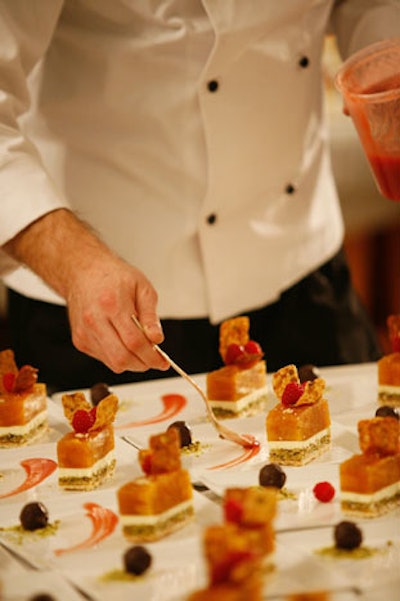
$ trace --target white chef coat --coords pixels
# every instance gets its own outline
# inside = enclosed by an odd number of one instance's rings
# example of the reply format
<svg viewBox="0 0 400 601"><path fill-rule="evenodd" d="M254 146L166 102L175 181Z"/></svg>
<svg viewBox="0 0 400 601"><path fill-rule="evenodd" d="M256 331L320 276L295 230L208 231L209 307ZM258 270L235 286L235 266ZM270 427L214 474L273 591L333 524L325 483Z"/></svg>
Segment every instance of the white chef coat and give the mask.
<svg viewBox="0 0 400 601"><path fill-rule="evenodd" d="M97 230L108 245L147 275L159 293L159 313L162 318L193 318L209 316L213 322L275 301L282 292L333 255L342 244L343 224L330 166L322 96L321 48L330 16L344 54L383 37L399 34L400 9L398 0L385 1L357 0L335 3L329 0L0 0L0 245L37 218L58 207L70 207ZM30 297L62 304L63 300L25 267L16 265L2 253L0 263L6 285Z"/></svg>

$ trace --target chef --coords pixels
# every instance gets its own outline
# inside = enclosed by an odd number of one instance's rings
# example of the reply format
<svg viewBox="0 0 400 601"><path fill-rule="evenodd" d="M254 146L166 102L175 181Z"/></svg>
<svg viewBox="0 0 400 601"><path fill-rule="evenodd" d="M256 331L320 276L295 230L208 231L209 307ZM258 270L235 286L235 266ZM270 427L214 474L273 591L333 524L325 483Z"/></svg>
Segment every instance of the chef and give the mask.
<svg viewBox="0 0 400 601"><path fill-rule="evenodd" d="M170 374L168 362L150 344L163 342L163 348L191 373L211 370L218 365L218 324L229 316L249 314L252 337L262 345L270 370L289 363L334 364L375 360L380 354L370 322L352 287L343 249L343 222L330 164L323 100L321 54L326 31L335 32L343 59L363 46L400 33L400 2L396 0L151 0L0 0L0 211L1 276L9 291L8 308L17 362L38 366L42 378L57 390L91 385L95 381L119 382ZM145 329L145 336L134 324L130 316L135 313Z"/></svg>

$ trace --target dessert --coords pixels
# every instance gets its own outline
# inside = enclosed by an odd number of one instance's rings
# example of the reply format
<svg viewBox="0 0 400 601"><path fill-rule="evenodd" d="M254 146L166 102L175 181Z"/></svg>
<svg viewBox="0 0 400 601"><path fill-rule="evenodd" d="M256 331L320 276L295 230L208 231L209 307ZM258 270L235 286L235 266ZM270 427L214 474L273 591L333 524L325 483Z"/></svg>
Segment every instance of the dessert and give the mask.
<svg viewBox="0 0 400 601"><path fill-rule="evenodd" d="M378 402L382 405L386 405L396 407L400 407L400 314L396 315L390 315L387 320L390 344L392 352L383 356L377 363L378 375Z"/></svg>
<svg viewBox="0 0 400 601"><path fill-rule="evenodd" d="M225 490L223 505L224 516L226 524L233 524L237 529L246 534L251 542L251 548L256 554L261 556L263 560L269 559L275 548L275 541L273 523L277 508L277 489L274 487L267 487L254 486L246 488L229 488Z"/></svg>
<svg viewBox="0 0 400 601"><path fill-rule="evenodd" d="M185 525L194 515L192 499L193 495L189 472L181 467L181 454L179 433L176 428L170 428L165 432L150 437L149 448L139 451L139 461L144 475L128 482L118 489L117 495L120 517L124 534L127 539L136 542L157 540Z"/></svg>
<svg viewBox="0 0 400 601"><path fill-rule="evenodd" d="M24 365L19 369L15 363L14 353L10 348L0 352L0 447L13 447L25 445L37 438L46 431L48 426L47 415L47 393L45 384L37 382L38 370L30 365Z"/></svg>
<svg viewBox="0 0 400 601"><path fill-rule="evenodd" d="M73 430L64 435L57 443L57 452L59 471L58 484L66 489L75 490L91 490L99 486L103 481L114 473L116 463L114 433L113 423L118 407L118 399L113 393L101 400L97 406L92 406L81 391L71 394L66 394L61 397L65 415L72 425Z"/></svg>
<svg viewBox="0 0 400 601"><path fill-rule="evenodd" d="M267 376L266 363L263 357L263 351L258 343L250 339L249 334L250 322L248 317L241 316L221 322L219 338L219 350L224 366L207 374L207 395L214 413L219 417L232 417L254 413L261 409L267 398Z"/></svg>
<svg viewBox="0 0 400 601"><path fill-rule="evenodd" d="M329 407L327 401L323 397L325 382L321 377L300 384L296 365L289 365L277 371L273 376L273 389L280 402L269 411L266 418L266 429L270 460L279 464L297 466L305 464L319 456L330 448L331 440Z"/></svg>
<svg viewBox="0 0 400 601"><path fill-rule="evenodd" d="M193 592L188 601L208 601L212 599L235 601L259 601L263 598L262 593L263 586L262 575L265 565L274 549L274 532L272 523L276 512L276 488L250 487L248 488L234 488L225 490L223 505L225 519L224 523L209 526L205 530L203 536L204 553L208 570L208 585L205 589Z"/></svg>
<svg viewBox="0 0 400 601"><path fill-rule="evenodd" d="M400 421L393 417L378 417L362 420L358 423L359 443L362 454L356 454L340 464L341 509L346 513L367 517L374 517L387 512L400 503Z"/></svg>

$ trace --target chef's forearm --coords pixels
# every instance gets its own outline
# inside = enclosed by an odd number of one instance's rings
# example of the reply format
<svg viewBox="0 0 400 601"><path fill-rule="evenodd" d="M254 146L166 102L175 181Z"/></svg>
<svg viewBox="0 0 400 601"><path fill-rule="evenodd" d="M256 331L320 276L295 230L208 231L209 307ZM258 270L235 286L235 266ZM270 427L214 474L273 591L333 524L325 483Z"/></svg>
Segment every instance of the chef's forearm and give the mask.
<svg viewBox="0 0 400 601"><path fill-rule="evenodd" d="M81 270L94 268L95 262L99 255L105 252L110 254L110 251L90 229L86 224L81 221L68 209L57 209L36 220L15 236L3 246L3 250L20 263L26 265L47 283L63 298L67 298L76 272Z"/></svg>

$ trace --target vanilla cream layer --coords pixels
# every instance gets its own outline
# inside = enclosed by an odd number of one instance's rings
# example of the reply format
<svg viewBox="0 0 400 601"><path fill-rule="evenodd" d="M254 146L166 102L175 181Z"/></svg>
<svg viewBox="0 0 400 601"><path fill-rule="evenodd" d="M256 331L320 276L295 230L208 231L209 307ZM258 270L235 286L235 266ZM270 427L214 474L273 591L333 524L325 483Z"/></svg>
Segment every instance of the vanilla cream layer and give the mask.
<svg viewBox="0 0 400 601"><path fill-rule="evenodd" d="M159 514L155 515L137 515L139 514L132 515L120 515L120 520L123 526L155 526L160 522L164 522L171 518L175 515L184 511L192 507L192 501L188 500L178 504L163 512Z"/></svg>
<svg viewBox="0 0 400 601"><path fill-rule="evenodd" d="M327 429L322 430L316 434L304 440L288 441L284 440L276 441L268 441L268 446L272 449L285 449L289 450L294 449L298 449L304 447L308 447L310 444L317 443L323 438L330 434L330 428L325 428Z"/></svg>
<svg viewBox="0 0 400 601"><path fill-rule="evenodd" d="M28 434L33 430L37 428L45 422L47 418L47 411L46 409L35 416L27 424L10 426L4 426L0 427L0 437L9 435L20 436L24 436Z"/></svg>
<svg viewBox="0 0 400 601"><path fill-rule="evenodd" d="M395 386L391 385L379 385L378 387L378 391L380 392L384 392L390 394L400 394L400 385Z"/></svg>
<svg viewBox="0 0 400 601"><path fill-rule="evenodd" d="M341 491L341 499L343 502L362 503L376 503L384 499L393 497L400 492L400 482L396 482L392 484L379 490L374 493L370 494L358 493L343 491Z"/></svg>
<svg viewBox="0 0 400 601"><path fill-rule="evenodd" d="M240 412L249 405L268 393L268 386L266 386L261 388L257 389L246 395L236 401L226 400L208 400L213 408L223 409L229 411Z"/></svg>
<svg viewBox="0 0 400 601"><path fill-rule="evenodd" d="M94 474L104 469L115 460L115 452L113 448L105 456L94 463L91 467L87 468L71 468L59 467L58 472L60 479L67 478L81 478L90 477Z"/></svg>

